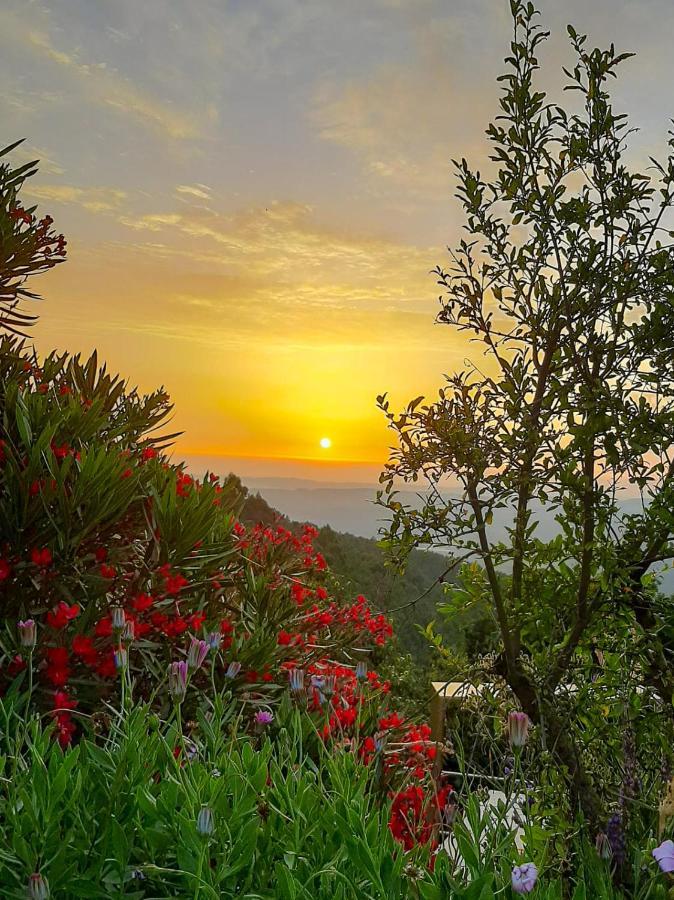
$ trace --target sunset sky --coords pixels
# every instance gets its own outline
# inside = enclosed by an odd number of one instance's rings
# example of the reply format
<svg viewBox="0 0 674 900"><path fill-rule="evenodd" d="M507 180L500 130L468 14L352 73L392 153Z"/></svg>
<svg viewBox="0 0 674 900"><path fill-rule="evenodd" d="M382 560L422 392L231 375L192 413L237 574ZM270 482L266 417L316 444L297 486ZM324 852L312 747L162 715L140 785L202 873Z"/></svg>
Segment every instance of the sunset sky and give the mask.
<svg viewBox="0 0 674 900"><path fill-rule="evenodd" d="M144 389L164 384L176 403L175 425L186 432L178 448L191 458L248 457L360 461L373 471L386 457L389 436L374 403L377 393L389 391L395 405L440 386L442 373L453 371L480 351L436 324L437 291L430 271L461 234L449 160L462 156L485 162L484 128L496 111L496 78L511 35L506 0L181 0L4 0L0 5L0 141L28 140L16 159L40 157L42 166L29 195L69 238L70 260L38 285L46 299L34 337L40 352L54 347L88 353L95 347L110 366ZM558 68L570 60L565 35L567 20L601 44L611 41L640 55L624 66L616 97L641 129L633 148L639 160L662 145L674 107L672 84L671 0L544 0L540 5L554 36L542 55L546 83L560 98ZM291 466L293 474L315 472L318 462Z"/></svg>

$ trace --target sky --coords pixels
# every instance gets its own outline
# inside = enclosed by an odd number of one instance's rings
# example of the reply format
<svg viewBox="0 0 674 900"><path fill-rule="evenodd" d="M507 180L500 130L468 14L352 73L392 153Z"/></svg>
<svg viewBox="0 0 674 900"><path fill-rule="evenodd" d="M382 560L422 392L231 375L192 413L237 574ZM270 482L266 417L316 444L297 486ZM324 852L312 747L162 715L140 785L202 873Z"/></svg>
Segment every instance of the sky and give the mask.
<svg viewBox="0 0 674 900"><path fill-rule="evenodd" d="M462 235L450 159L464 157L483 167L487 151L484 129L497 110L497 77L511 37L506 0L155 0L0 0L0 143L26 138L15 159L41 158L40 170L26 193L69 239L69 261L40 280L40 320L32 336L40 353L53 349L98 354L143 391L164 385L175 403L174 427L183 431L175 452L193 461L233 459L239 471L356 481L374 475L386 458L391 437L374 399L387 390L395 408L420 394L434 395L443 378L482 352L446 326L434 325L439 291L431 272ZM541 0L542 20L554 33L541 55L543 85L562 100L560 66L571 61L565 30L570 21L594 43L636 51L616 88L616 102L640 128L632 152L639 161L663 144L673 111L671 39L674 11L670 0Z"/></svg>

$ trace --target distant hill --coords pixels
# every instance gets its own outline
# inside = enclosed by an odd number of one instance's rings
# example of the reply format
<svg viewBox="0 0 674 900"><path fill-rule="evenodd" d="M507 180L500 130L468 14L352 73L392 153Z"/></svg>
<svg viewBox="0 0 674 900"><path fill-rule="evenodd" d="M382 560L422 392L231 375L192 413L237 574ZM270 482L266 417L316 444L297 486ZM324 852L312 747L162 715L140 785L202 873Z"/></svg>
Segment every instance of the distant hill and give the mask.
<svg viewBox="0 0 674 900"><path fill-rule="evenodd" d="M385 566L384 554L375 539L338 531L327 525L322 525L314 545L325 557L333 573L356 594L361 593L366 596L372 607L390 614L402 647L419 662L425 662L429 655L428 643L420 633L417 626L425 627L431 620L437 619L436 604L443 600L443 587L437 582L448 566L448 558L439 553L417 550L411 553L406 572L403 576L397 576ZM241 519L248 524L262 523L268 525L281 523L290 528L299 528L302 523L290 519L271 506L260 493L252 493L242 486L245 495ZM437 630L449 645L457 649L465 647L467 629L469 631L468 640L488 626L484 614L476 613L459 617L451 624L437 624Z"/></svg>

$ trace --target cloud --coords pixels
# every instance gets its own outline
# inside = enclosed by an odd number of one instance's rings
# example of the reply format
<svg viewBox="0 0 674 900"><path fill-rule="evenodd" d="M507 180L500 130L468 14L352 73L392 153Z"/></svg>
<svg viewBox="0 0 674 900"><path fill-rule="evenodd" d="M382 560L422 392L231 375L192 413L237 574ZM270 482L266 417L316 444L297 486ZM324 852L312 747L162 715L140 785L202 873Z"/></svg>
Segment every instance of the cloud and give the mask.
<svg viewBox="0 0 674 900"><path fill-rule="evenodd" d="M346 148L359 158L368 172L380 179L388 180L418 192L443 190L451 178L451 159L467 155L484 144L483 132L493 111L491 95L481 87L496 74L497 68L491 59L481 66L479 73L467 70L465 46L473 28L470 14L467 20L457 11L447 18L434 18L428 9L421 15L418 7L404 3L394 3L408 14L409 50L400 61L385 61L358 77L347 79L325 79L317 86L309 112L309 118L321 138ZM500 19L489 0L481 0L476 6L483 8L483 33L480 37L483 45L489 41L489 32Z"/></svg>
<svg viewBox="0 0 674 900"><path fill-rule="evenodd" d="M77 205L92 212L105 212L118 209L127 196L125 192L120 190L106 187L80 188L72 185L35 185L31 184L25 189L34 199Z"/></svg>
<svg viewBox="0 0 674 900"><path fill-rule="evenodd" d="M161 240L143 244L136 242L138 250L163 257L181 257L214 266L233 275L253 275L259 281L273 280L277 293L282 285L293 285L288 301L302 304L307 301L342 307L350 297L350 304L396 303L403 301L408 294L418 297L421 279L428 284L427 273L433 265L434 251L379 237L330 227L318 222L310 205L290 202L276 202L264 208L246 209L228 216L204 208L193 207L181 212L151 213L135 218L124 216L119 221L137 232L147 231L161 236Z"/></svg>
<svg viewBox="0 0 674 900"><path fill-rule="evenodd" d="M193 198L205 200L211 200L211 189L205 185L196 183L195 185L178 185L175 192L179 195L183 195L189 198Z"/></svg>
<svg viewBox="0 0 674 900"><path fill-rule="evenodd" d="M3 38L19 45L36 55L71 73L77 80L84 95L90 100L129 115L171 137L179 139L195 137L198 133L195 120L143 91L130 81L107 67L105 62L83 63L76 54L56 47L47 33L24 24L18 17L7 13L3 19Z"/></svg>

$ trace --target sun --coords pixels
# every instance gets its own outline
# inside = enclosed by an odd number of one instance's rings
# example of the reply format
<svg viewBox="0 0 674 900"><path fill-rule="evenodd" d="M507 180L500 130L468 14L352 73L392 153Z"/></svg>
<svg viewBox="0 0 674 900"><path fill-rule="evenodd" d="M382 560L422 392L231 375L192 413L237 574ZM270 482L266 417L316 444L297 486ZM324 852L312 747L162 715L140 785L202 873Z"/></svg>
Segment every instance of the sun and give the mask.
<svg viewBox="0 0 674 900"><path fill-rule="evenodd" d="M322 437L319 442L321 448L324 449L328 449L332 446L332 442L330 438L326 437Z"/></svg>

